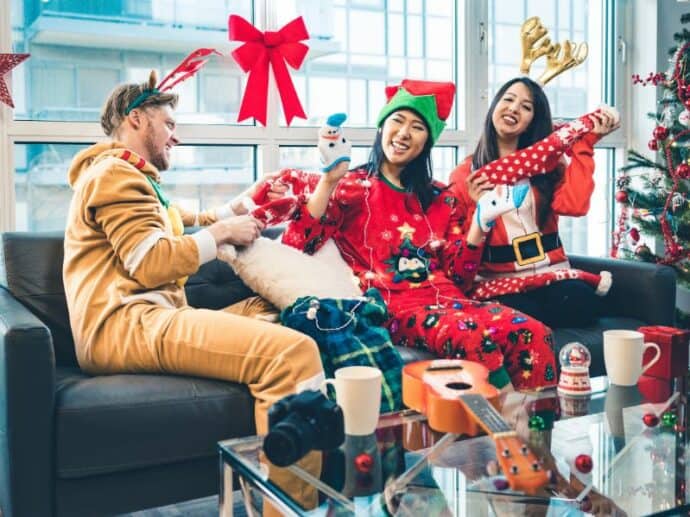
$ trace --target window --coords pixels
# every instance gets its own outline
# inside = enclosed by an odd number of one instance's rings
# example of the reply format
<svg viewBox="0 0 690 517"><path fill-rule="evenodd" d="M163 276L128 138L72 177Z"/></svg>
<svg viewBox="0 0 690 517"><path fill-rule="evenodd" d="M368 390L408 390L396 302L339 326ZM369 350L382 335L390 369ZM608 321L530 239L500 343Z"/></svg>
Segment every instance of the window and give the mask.
<svg viewBox="0 0 690 517"><path fill-rule="evenodd" d="M156 69L161 79L193 49L203 47L227 47L227 13L232 12L252 19L252 0L208 0L201 10L195 0L129 0L125 2L78 2L67 0L32 1L28 0L4 0L11 2L14 51L31 52L31 58L19 69L26 79L14 88L15 96L26 97L26 101L13 112L17 120L97 121L102 103L114 86L123 81L146 82L150 69ZM175 90L183 94L177 114L180 121L209 124L236 123L240 103L239 86L244 74L230 57L212 57L205 69L205 74L195 76ZM30 91L22 91L29 84Z"/></svg>
<svg viewBox="0 0 690 517"><path fill-rule="evenodd" d="M254 181L254 148L249 146L182 146L174 147L171 160L174 166L162 175L162 181L166 194L178 204L188 210L199 211L219 206L241 193ZM14 149L15 163L15 218L17 231L41 231L60 230L64 228L72 192L68 184L66 172L74 155L89 146L82 144L17 144Z"/></svg>
<svg viewBox="0 0 690 517"><path fill-rule="evenodd" d="M615 103L605 85L613 82L614 71L605 69L603 64L615 62L612 58L613 49L605 46L606 34L612 31L615 19L605 19L600 0L489 0L489 54L488 59L489 101L504 82L520 74L519 67L522 55L520 29L524 19L537 15L549 30L548 35L552 42L562 42L567 39L576 43L587 42L589 46L589 55L584 63L559 75L544 87L554 119L568 119L577 117L592 110L602 102ZM596 185L587 216L579 218L563 217L560 224L560 234L567 252L594 255L606 255L612 227L612 193L609 187L615 174L614 159L615 149L600 148L595 151L595 175ZM546 61L543 57L534 63L529 75L536 80L544 70Z"/></svg>
<svg viewBox="0 0 690 517"><path fill-rule="evenodd" d="M518 73L520 25L525 18L538 13L554 40L588 41L591 52L586 64L554 80L546 89L556 117L574 117L603 101L614 102L604 87L610 84L613 48L611 3L597 0L295 0L206 0L201 10L197 0L130 0L119 2L80 2L72 0L0 0L0 10L8 7L13 51L33 54L9 76L16 108L0 122L0 162L15 173L0 177L0 230L45 230L63 227L70 193L65 174L73 154L103 137L98 121L101 105L114 85L126 81L145 81L151 69L165 75L194 48L214 47L225 55L212 58L200 74L175 88L181 97L177 112L181 145L174 151L174 169L163 174L166 192L186 207L203 209L224 201L265 172L288 166L319 170L315 130L329 113L347 112L346 133L354 145L352 166L365 162L375 135L374 123L384 100L384 87L407 77L457 81L458 95L446 129L432 155L435 177L444 182L458 162L474 149L490 97L500 83ZM236 122L247 78L228 53L238 45L227 40L227 15L240 14L261 29L279 27L301 14L309 30L309 53L300 71L289 70L309 119L296 119L287 128L279 103L269 103L267 128L250 121ZM589 217L563 222L564 239L572 252L601 253L590 244L609 236L612 163L625 142L603 143L597 151L597 189ZM480 39L479 19L489 38ZM532 75L540 74L539 62Z"/></svg>
<svg viewBox="0 0 690 517"><path fill-rule="evenodd" d="M602 9L600 0L541 0L537 2L528 0L489 0L489 73L490 97L506 81L521 74L519 69L522 55L520 29L523 21L532 16L539 16L544 26L549 29L548 36L553 43L569 40L578 43L587 42L591 51L583 64L560 75L546 85L545 89L554 117L565 118L576 117L592 109L605 100L602 79L602 69L605 53L593 51L602 48ZM536 80L544 70L546 57L535 60L529 75Z"/></svg>
<svg viewBox="0 0 690 517"><path fill-rule="evenodd" d="M373 127L380 108L385 102L384 85L398 83L405 77L434 80L456 80L455 46L455 7L452 2L428 1L429 8L423 10L423 1L374 2L298 0L280 2L277 25L281 26L299 15L303 16L314 40L310 43L312 56L295 76L299 78L295 85L309 117L307 121L295 120L294 125L316 125L331 113L341 111L350 114L348 125ZM450 129L458 127L452 114L448 121ZM461 9L464 2L457 2Z"/></svg>

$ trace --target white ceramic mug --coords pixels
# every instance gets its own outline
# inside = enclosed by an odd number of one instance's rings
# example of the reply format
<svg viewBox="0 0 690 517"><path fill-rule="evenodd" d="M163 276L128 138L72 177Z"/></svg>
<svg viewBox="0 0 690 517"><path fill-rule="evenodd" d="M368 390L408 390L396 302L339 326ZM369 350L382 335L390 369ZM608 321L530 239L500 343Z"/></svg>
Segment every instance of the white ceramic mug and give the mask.
<svg viewBox="0 0 690 517"><path fill-rule="evenodd" d="M335 370L335 379L327 379L322 382L321 390L326 393L328 383L334 386L336 394L336 402L341 408L343 413L345 434L356 436L368 435L374 432L377 426L380 408L382 373L378 368L366 366L351 366Z"/></svg>
<svg viewBox="0 0 690 517"><path fill-rule="evenodd" d="M636 384L641 374L658 361L661 353L659 346L655 343L645 343L643 334L639 332L630 330L608 330L603 332L604 359L607 375L611 384L622 386L631 386ZM656 356L644 366L642 363L643 355L646 348L656 348Z"/></svg>

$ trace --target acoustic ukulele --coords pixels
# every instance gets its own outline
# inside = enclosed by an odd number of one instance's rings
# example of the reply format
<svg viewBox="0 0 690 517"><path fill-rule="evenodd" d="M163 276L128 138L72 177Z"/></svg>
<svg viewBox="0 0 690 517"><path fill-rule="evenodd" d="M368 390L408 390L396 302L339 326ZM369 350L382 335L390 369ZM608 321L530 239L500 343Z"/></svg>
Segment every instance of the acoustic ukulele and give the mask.
<svg viewBox="0 0 690 517"><path fill-rule="evenodd" d="M474 436L483 430L494 440L497 458L511 489L533 494L548 483L549 477L536 457L494 407L498 400L499 390L488 382L489 369L478 363L462 360L434 360L416 362L404 366L402 376L403 402L409 407L426 415L431 428L441 432Z"/></svg>

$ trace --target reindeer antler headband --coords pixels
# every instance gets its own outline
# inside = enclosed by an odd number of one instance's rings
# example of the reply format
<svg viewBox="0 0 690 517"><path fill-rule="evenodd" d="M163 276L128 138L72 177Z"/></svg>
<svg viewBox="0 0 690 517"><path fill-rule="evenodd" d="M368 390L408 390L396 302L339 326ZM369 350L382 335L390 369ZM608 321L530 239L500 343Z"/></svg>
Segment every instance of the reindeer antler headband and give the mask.
<svg viewBox="0 0 690 517"><path fill-rule="evenodd" d="M588 53L587 42L577 43L567 40L562 43L553 44L547 36L548 31L542 23L539 17L535 16L527 19L522 25L520 32L522 47L522 59L520 69L521 73L528 74L532 63L545 55L547 60L546 68L542 74L537 80L542 86L560 74L582 63L586 60Z"/></svg>
<svg viewBox="0 0 690 517"><path fill-rule="evenodd" d="M143 92L132 101L125 111L126 115L139 106L148 98L153 95L172 89L175 85L191 77L195 74L205 65L212 54L221 55L217 50L208 48L201 48L195 50L182 60L182 62L160 81L156 87L144 89Z"/></svg>

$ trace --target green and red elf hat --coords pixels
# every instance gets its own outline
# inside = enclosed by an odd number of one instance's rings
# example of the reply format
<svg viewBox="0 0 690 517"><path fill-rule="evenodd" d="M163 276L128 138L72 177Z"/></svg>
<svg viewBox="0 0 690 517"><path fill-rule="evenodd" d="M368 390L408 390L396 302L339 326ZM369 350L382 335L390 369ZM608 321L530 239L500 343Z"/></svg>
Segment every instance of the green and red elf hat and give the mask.
<svg viewBox="0 0 690 517"><path fill-rule="evenodd" d="M377 120L377 127L381 127L384 121L391 113L403 109L411 109L418 113L425 121L430 131L431 141L435 143L446 125L445 121L448 117L452 108L456 89L454 83L450 82L423 81L419 80L404 79L400 85L386 87L387 104L382 108Z"/></svg>

